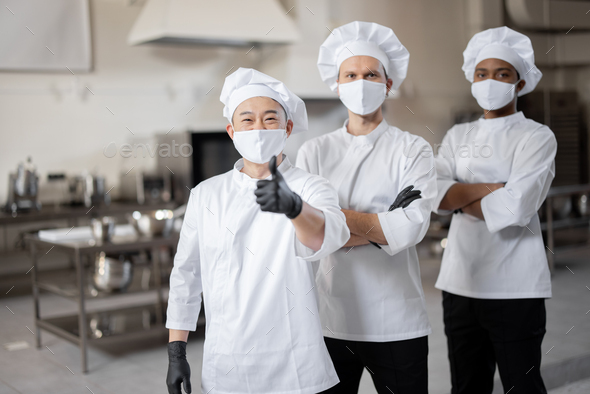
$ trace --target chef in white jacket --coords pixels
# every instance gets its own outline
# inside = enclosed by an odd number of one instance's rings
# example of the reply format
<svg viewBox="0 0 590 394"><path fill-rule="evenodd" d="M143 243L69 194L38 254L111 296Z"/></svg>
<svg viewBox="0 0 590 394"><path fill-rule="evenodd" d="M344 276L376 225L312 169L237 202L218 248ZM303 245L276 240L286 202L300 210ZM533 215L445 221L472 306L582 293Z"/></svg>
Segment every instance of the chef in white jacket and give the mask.
<svg viewBox="0 0 590 394"><path fill-rule="evenodd" d="M225 104L224 115L229 121L227 131L243 158L237 161L232 170L204 181L191 190L190 196L171 275L166 327L170 329L168 387L170 393L181 393L181 381L186 392L190 392L190 371L185 354L188 331L195 330L203 293L206 322L201 388L203 393L316 393L337 384L338 379L323 340L311 261L323 258L343 246L350 236L338 204L338 196L327 180L294 167L282 152L289 134L307 130L307 116L304 102L277 80L255 70L240 68L226 79L220 99Z"/></svg>
<svg viewBox="0 0 590 394"><path fill-rule="evenodd" d="M383 117L381 106L391 89L397 89L406 75L410 55L391 29L374 23L354 22L333 30L320 48L318 64L321 76L348 109L348 119L341 128L304 143L298 152L297 165L307 171L327 178L336 189L352 236L345 247L321 259L316 278L320 300L320 311L325 339L341 383L326 392L356 394L364 367L368 370L379 393L406 393L419 394L427 392L427 336L431 331L427 316L415 245L422 240L428 228L433 201L436 196L436 180L432 150L425 140L388 124ZM412 186L421 192L421 199L418 191L407 191Z"/></svg>
<svg viewBox="0 0 590 394"><path fill-rule="evenodd" d="M554 159L557 147L553 132L546 126L533 121L516 111L517 97L532 91L543 75L534 65L534 52L529 38L506 27L499 27L477 33L470 41L465 51L463 68L466 77L472 84L472 94L484 110L481 118L473 122L455 125L447 133L437 153L438 195L435 206L440 214L457 212L453 216L436 287L443 290L444 320L452 378L452 393L492 393L495 368L497 363L505 393L546 393L540 373L541 345L545 330L545 298L551 297L551 281L537 212L545 198L555 173Z"/></svg>

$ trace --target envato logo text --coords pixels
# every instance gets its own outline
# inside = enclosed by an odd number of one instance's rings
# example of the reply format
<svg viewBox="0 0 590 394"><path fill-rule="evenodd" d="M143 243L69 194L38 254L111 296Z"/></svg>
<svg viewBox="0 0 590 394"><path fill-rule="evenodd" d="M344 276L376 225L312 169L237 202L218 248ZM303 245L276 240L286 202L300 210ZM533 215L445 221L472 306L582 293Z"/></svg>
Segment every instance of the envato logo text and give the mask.
<svg viewBox="0 0 590 394"><path fill-rule="evenodd" d="M149 144L138 143L134 144L122 144L118 149L116 144L112 142L104 148L103 153L106 158L113 158L119 153L121 157L126 158L136 157L137 159L139 152L144 159L148 155L152 158L157 156L163 158L176 158L181 157L186 158L191 156L193 152L193 148L189 143L177 144L172 139L172 145L167 143L159 144L155 144L153 147Z"/></svg>
<svg viewBox="0 0 590 394"><path fill-rule="evenodd" d="M419 155L422 157L428 157L440 155L441 157L448 158L490 158L493 154L493 148L487 144L483 144L481 145L474 142L470 144L457 144L453 146L448 144L435 144L432 150L428 146L416 147L413 143L405 148L403 154L410 159Z"/></svg>

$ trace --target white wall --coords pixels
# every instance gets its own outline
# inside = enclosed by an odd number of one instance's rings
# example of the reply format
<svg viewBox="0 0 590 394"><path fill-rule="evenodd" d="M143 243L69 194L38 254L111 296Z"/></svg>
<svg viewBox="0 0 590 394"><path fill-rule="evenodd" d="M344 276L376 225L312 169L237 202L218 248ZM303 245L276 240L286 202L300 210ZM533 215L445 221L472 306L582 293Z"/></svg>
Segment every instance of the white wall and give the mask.
<svg viewBox="0 0 590 394"><path fill-rule="evenodd" d="M94 69L91 73L74 75L64 68L64 73L30 73L0 72L0 201L6 196L7 172L13 169L30 154L43 175L48 172L65 171L71 174L79 173L84 170L95 170L107 176L108 184L117 185L120 171L126 171L133 166L149 168L156 162L150 158L124 159L119 156L110 159L103 156L103 148L113 141L118 145L128 142L149 140L155 132L167 131L174 126L174 131L190 128L223 128L224 122L219 115L222 107L218 100L223 78L235 59L240 55L228 49L198 48L186 46L148 47L129 47L126 43L126 36L140 9L140 5L127 6L125 1L105 0L92 0L91 5ZM18 18L18 3L11 7ZM44 49L43 37L38 37L40 48ZM9 14L1 12L0 22ZM23 20L24 33L28 33Z"/></svg>
<svg viewBox="0 0 590 394"><path fill-rule="evenodd" d="M126 44L126 36L140 10L141 1L129 6L129 0L91 0L91 9L94 69L91 73L73 75L65 69L63 73L32 73L0 72L0 202L5 200L8 171L14 171L18 162L31 155L44 178L47 172L79 173L84 170L96 170L107 177L108 184L115 187L112 193L116 196L120 173L135 167L153 168L155 160L141 157L125 159L119 156L107 159L102 151L111 141L119 146L124 143L147 142L153 144L153 134L167 131L173 127L175 132L187 129L223 129L226 121L221 117L222 105L218 101L220 90L227 72L240 66L250 67L260 64L257 54L240 49L182 46L149 46L131 47ZM477 108L469 93L469 85L461 72L462 52L468 40L464 19L464 0L365 0L326 0L333 26L356 20L374 21L392 27L411 54L408 77L402 86L401 99L386 101L386 118L392 124L424 137L431 143L439 142L452 123L455 111L468 107ZM294 157L297 148L304 140L339 127L346 116L345 108L336 101L309 101L310 132L291 138L286 152ZM18 17L18 0L12 0L16 16L0 11L0 24L5 17ZM22 21L23 34L27 34L26 21ZM43 37L38 37L40 48L44 48ZM273 57L272 49L264 55Z"/></svg>

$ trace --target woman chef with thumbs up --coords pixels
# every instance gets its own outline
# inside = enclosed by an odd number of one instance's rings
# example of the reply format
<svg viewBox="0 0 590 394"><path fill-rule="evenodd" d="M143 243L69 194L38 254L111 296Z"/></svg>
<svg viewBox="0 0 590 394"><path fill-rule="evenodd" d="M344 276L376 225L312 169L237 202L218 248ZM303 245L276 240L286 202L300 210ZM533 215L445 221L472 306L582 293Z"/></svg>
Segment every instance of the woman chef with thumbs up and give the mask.
<svg viewBox="0 0 590 394"><path fill-rule="evenodd" d="M189 330L195 330L201 304L201 291L204 296L206 323L201 387L203 392L228 393L316 393L336 385L338 378L324 343L317 305L317 295L310 261L318 260L341 248L350 237L344 215L339 209L337 193L325 179L294 167L282 152L289 134L307 129L307 117L304 103L280 82L255 70L241 68L227 78L220 99L225 105L224 114L230 122L226 129L243 158L236 162L233 170L205 181L192 189L171 276L166 326L170 329L168 384L169 393L181 394L181 382L186 392L191 393L190 370L186 357L186 343Z"/></svg>

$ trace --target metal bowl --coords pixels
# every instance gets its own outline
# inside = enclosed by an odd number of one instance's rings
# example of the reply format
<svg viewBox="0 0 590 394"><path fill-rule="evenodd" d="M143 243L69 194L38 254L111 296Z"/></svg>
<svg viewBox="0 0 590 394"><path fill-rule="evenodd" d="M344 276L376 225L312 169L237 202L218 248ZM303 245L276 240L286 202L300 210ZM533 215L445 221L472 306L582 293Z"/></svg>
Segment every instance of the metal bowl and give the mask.
<svg viewBox="0 0 590 394"><path fill-rule="evenodd" d="M174 211L170 210L154 210L142 212L136 210L129 216L129 220L139 234L146 236L156 236L161 235L165 236L169 235L173 227L174 217Z"/></svg>
<svg viewBox="0 0 590 394"><path fill-rule="evenodd" d="M93 277L93 282L96 289L109 292L116 291L124 291L128 287L132 280L133 272L133 263L122 254L119 259L106 256L106 252L101 252L96 255L95 264L95 271Z"/></svg>

